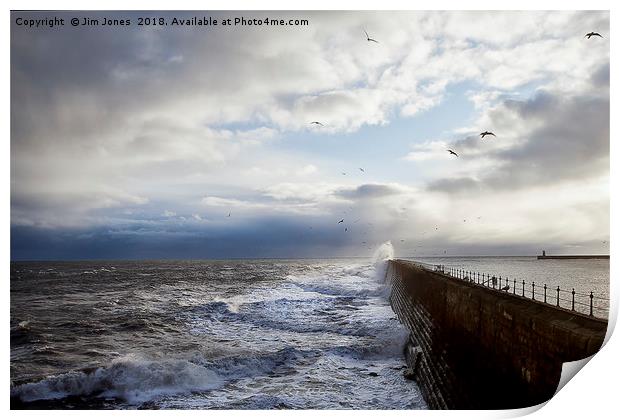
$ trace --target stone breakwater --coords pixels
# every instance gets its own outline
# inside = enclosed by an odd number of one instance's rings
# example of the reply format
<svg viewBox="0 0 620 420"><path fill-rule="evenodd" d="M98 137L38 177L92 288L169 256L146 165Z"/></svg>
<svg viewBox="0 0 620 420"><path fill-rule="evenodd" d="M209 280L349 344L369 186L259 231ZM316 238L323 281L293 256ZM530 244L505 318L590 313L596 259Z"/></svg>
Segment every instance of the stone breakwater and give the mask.
<svg viewBox="0 0 620 420"><path fill-rule="evenodd" d="M503 409L527 407L545 402L553 396L559 383L563 363L583 359L596 353L603 344L608 321L590 317L459 280L408 261L391 260L386 273L386 281L392 285L390 304L400 320L411 333L404 351L408 367L407 375L419 383L429 407L436 409Z"/></svg>

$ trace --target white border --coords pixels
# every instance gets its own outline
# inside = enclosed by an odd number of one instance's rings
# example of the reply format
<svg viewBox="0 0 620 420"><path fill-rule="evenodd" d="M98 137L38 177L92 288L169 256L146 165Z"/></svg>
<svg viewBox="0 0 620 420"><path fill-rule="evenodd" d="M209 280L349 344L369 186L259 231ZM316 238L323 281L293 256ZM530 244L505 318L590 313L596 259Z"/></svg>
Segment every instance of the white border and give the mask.
<svg viewBox="0 0 620 420"><path fill-rule="evenodd" d="M3 22L2 47L6 58L10 57L10 10L253 10L601 10L611 10L612 28L615 2L602 0L578 1L573 0L559 1L544 0L498 1L482 0L463 2L452 0L438 0L414 3L400 0L384 0L377 2L362 0L354 3L337 0L306 0L294 2L279 0L253 1L231 0L216 0L205 2L178 0L173 2L137 0L133 1L119 0L80 2L73 0L54 1L12 1L8 0ZM616 358L619 348L617 337L611 337L602 350L548 403L529 416L533 419L556 419L609 418L611 413L617 412L615 382L619 372L619 363ZM237 419L256 416L313 418L317 416L326 417L354 417L427 418L512 418L531 413L533 409L497 411L444 411L440 412L382 411L288 411L284 412L268 411L253 412L243 411L177 411L173 413L164 411L147 411L137 412L117 411L109 414L120 416L143 417L181 416L195 418L212 417ZM10 144L9 140L10 108L10 59L2 67L2 74L6 89L3 113L5 135L2 146L4 164L0 165L2 179L2 238L0 243L1 263L5 286L4 325L9 326L10 310L9 276L10 268ZM618 222L612 216L611 225L611 273L612 311L610 315L611 325L616 323L618 309L618 294L616 288L617 269L615 262ZM6 387L1 396L4 410L9 410L9 335L5 329L2 350L4 362L2 366ZM75 418L84 412L11 412L15 418L30 417ZM616 185L616 171L612 170L617 160L617 147L611 140L611 185ZM611 139L615 138L615 106L611 99ZM611 194L611 215L618 209L617 196ZM108 416L108 412L89 411L87 415L97 418ZM611 69L616 68L616 57L612 48ZM616 77L612 71L611 78L612 92Z"/></svg>

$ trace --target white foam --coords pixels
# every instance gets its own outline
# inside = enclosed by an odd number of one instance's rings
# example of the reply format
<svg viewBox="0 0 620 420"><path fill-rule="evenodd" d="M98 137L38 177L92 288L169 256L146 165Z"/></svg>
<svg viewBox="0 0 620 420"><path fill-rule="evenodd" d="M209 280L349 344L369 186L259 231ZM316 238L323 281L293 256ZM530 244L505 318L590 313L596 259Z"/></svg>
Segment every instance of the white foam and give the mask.
<svg viewBox="0 0 620 420"><path fill-rule="evenodd" d="M131 355L114 360L109 366L99 368L89 373L81 372L72 372L50 377L41 381L17 386L11 390L11 397L18 397L23 401L48 400L80 395L89 396L120 398L132 403L139 403L151 400L158 396L165 395L173 395L213 389L222 386L223 382L218 375L202 366L183 360L173 360L169 359L161 361L150 360Z"/></svg>

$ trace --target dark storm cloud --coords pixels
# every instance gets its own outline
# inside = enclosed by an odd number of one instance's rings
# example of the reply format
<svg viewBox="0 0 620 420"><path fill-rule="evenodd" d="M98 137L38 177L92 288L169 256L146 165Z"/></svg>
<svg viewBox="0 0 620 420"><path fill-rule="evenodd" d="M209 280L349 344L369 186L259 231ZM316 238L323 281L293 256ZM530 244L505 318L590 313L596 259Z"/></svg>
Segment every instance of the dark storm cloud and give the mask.
<svg viewBox="0 0 620 420"><path fill-rule="evenodd" d="M460 178L445 178L432 181L428 185L428 189L432 191L442 191L450 193L465 191L471 192L472 190L479 189L480 185L478 181L472 178L468 177L464 177Z"/></svg>
<svg viewBox="0 0 620 420"><path fill-rule="evenodd" d="M335 256L332 251L348 242L347 235L339 228L315 220L310 230L307 222L302 222L298 220L267 217L249 225L227 226L222 225L206 227L195 224L172 225L163 223L146 223L138 222L122 226L74 229L44 229L20 226L12 228L11 243L11 260L68 259L202 259L219 258L314 257Z"/></svg>
<svg viewBox="0 0 620 420"><path fill-rule="evenodd" d="M335 192L334 195L351 199L368 199L379 198L401 194L402 191L390 185L376 184L364 184L355 188L347 189L341 189Z"/></svg>
<svg viewBox="0 0 620 420"><path fill-rule="evenodd" d="M589 179L607 175L609 171L610 102L608 96L594 96L584 95L565 98L557 94L542 92L527 101L505 101L502 106L491 113L492 120L499 122L517 117L519 124L534 128L525 131L524 138L510 148L489 150L484 157L498 162L495 166L481 174L477 182L470 177L433 180L428 186L429 190L452 192L458 189L465 192L478 189L506 190L544 185L560 184L567 181ZM482 149L482 140L471 145L471 137L458 143L462 145L469 144L477 153ZM469 149L460 149L464 156ZM500 137L492 141L501 142Z"/></svg>
<svg viewBox="0 0 620 420"><path fill-rule="evenodd" d="M591 76L591 80L594 86L601 87L609 87L610 83L610 63L608 62L599 67Z"/></svg>

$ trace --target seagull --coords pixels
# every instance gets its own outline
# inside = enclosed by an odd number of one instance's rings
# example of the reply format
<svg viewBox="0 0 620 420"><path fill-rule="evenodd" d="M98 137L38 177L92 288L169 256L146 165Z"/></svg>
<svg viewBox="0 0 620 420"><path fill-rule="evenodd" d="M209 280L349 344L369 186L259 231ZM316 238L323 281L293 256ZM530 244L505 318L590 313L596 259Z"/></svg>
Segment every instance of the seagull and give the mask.
<svg viewBox="0 0 620 420"><path fill-rule="evenodd" d="M366 33L367 41L372 42L379 43L378 41L369 37L369 36L365 29L364 31L365 35Z"/></svg>
<svg viewBox="0 0 620 420"><path fill-rule="evenodd" d="M363 168L360 167L359 169L361 172L365 172Z"/></svg>
<svg viewBox="0 0 620 420"><path fill-rule="evenodd" d="M346 176L346 172L341 172L343 173L341 174Z"/></svg>
<svg viewBox="0 0 620 420"><path fill-rule="evenodd" d="M347 232L348 230L349 229L345 227L344 231Z"/></svg>
<svg viewBox="0 0 620 420"><path fill-rule="evenodd" d="M317 121L313 121L309 123L311 124L323 126L323 124L321 122Z"/></svg>
<svg viewBox="0 0 620 420"><path fill-rule="evenodd" d="M493 133L488 131L483 131L485 132L480 133L481 138L483 138L488 135L491 135L495 137L497 136Z"/></svg>
<svg viewBox="0 0 620 420"><path fill-rule="evenodd" d="M344 222L344 219L342 219L337 223L339 224Z"/></svg>
<svg viewBox="0 0 620 420"><path fill-rule="evenodd" d="M595 32L591 32L587 34L583 37L587 37L589 39L593 36L597 36L602 38L604 37L600 34Z"/></svg>
<svg viewBox="0 0 620 420"><path fill-rule="evenodd" d="M453 151L449 149L446 150L451 154L456 155L454 156L458 157L458 154Z"/></svg>

